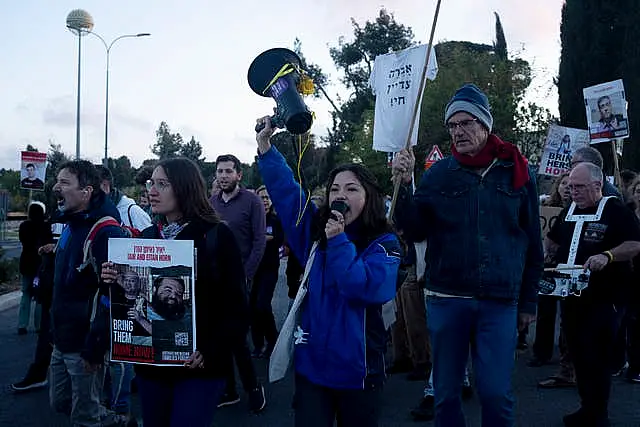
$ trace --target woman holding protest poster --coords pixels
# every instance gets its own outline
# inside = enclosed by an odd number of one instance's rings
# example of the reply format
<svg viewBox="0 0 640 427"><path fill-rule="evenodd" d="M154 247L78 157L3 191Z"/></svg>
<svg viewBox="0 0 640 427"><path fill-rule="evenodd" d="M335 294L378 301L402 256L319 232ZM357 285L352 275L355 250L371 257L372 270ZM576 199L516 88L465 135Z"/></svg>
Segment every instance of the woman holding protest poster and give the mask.
<svg viewBox="0 0 640 427"><path fill-rule="evenodd" d="M248 326L248 309L244 289L245 282L240 252L234 237L227 225L222 222L207 200L205 182L198 167L190 160L183 158L174 158L159 162L147 184L150 204L158 222L142 232L142 238L192 240L197 253L196 278L194 287L195 311L196 350L182 367L136 365L136 371L144 425L159 427L179 427L184 426L207 427L211 425L216 407L224 391L226 367L231 357L228 343L242 338ZM101 276L105 282L114 283L118 275L112 263L104 263Z"/></svg>
<svg viewBox="0 0 640 427"><path fill-rule="evenodd" d="M260 172L282 223L290 248L303 265L307 264L307 280L302 283L287 322L300 307L300 319L293 334L295 353L295 393L294 402L296 427L332 427L336 418L339 426L373 427L378 425L381 391L385 379L384 356L387 336L382 315L382 305L395 297L398 267L401 259L399 240L391 233L385 214L384 195L371 172L361 165L351 164L341 166L331 172L326 189L326 207L318 209L306 201L307 197L296 181L284 158L270 142L273 131L268 117L257 120L266 126L257 136ZM279 348L277 343L270 363L275 364ZM283 327L279 341L285 336Z"/></svg>

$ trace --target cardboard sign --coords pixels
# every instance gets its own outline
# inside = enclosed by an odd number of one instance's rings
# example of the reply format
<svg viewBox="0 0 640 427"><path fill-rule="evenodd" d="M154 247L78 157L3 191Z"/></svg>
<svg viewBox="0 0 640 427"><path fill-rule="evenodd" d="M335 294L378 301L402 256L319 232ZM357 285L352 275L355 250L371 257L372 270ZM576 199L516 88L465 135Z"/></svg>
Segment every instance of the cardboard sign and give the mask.
<svg viewBox="0 0 640 427"><path fill-rule="evenodd" d="M539 215L542 234L542 239L544 239L555 223L555 221L558 219L560 212L564 209L555 207L541 206Z"/></svg>

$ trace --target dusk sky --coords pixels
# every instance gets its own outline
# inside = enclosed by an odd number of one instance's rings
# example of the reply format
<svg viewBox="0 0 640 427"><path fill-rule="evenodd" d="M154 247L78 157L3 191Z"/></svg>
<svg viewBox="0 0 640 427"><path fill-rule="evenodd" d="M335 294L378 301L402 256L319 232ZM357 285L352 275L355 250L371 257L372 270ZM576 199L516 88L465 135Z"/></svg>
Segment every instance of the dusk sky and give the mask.
<svg viewBox="0 0 640 427"><path fill-rule="evenodd" d="M260 52L273 47L292 47L295 37L301 38L303 51L308 61L318 64L330 77L332 84L327 88L330 95L346 94L329 54L329 47L337 45L339 37L352 38L351 16L361 23L374 19L383 5L399 22L412 27L417 40L427 43L436 1L412 0L334 0L264 1L156 0L66 1L22 0L5 2L0 37L4 59L0 72L0 92L4 101L0 104L0 167L17 169L20 151L30 143L41 151L47 151L49 139L59 143L67 154L75 155L75 114L77 67L77 38L65 28L66 15L73 9L85 9L93 16L96 32L109 41L122 34L149 32L151 37L120 40L111 51L109 156L127 155L135 166L153 156L150 150L159 123L164 120L187 140L193 135L201 142L207 159L213 161L218 154L234 153L244 162L251 162L255 153L255 118L270 113L275 102L255 95L248 87L246 75L249 64ZM557 94L551 82L557 72L560 51L559 32L562 0L540 0L533 2L506 0L443 0L435 40L463 40L491 44L495 33L494 10L501 15L510 52L529 60L536 74L531 99L557 111ZM88 35L83 38L81 156L97 163L102 158L104 142L105 48L97 38ZM307 101L318 117L312 131L323 136L329 123L329 104L325 100Z"/></svg>

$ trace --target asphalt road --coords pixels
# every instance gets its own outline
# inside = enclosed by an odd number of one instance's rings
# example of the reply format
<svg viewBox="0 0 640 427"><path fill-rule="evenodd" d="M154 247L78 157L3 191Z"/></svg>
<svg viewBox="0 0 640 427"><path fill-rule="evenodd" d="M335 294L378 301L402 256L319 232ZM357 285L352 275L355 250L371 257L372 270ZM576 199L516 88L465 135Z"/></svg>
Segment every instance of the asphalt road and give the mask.
<svg viewBox="0 0 640 427"><path fill-rule="evenodd" d="M17 307L0 313L0 401L0 426L19 426L26 427L69 426L65 418L56 414L49 408L46 389L24 394L13 394L9 389L9 384L22 378L33 356L36 338L35 334L31 333L25 336L17 336L16 331ZM540 368L528 368L525 363L530 354L524 353L519 355L514 377L514 390L517 401L516 414L517 426L528 427L562 427L561 416L578 408L577 392L573 389L539 390L536 386L537 381L553 373L557 366L547 366ZM291 408L291 400L293 393L293 383L290 376L280 383L265 385L268 404L266 411L258 416L248 414L246 395L240 404L218 410L214 427L284 427L293 425L293 414ZM393 427L426 426L432 423L414 423L409 415L410 409L417 404L421 396L422 384L407 381L401 376L391 376L385 388L380 427ZM635 427L640 426L640 385L629 384L620 379L615 379L610 408L614 426ZM281 279L273 304L280 324L287 309L286 286ZM480 426L480 411L478 401L475 397L465 405L469 426ZM256 367L262 379L266 383L266 361L256 361Z"/></svg>
<svg viewBox="0 0 640 427"><path fill-rule="evenodd" d="M5 251L3 255L4 258L17 258L20 256L22 249L21 242L17 241L0 241L0 247Z"/></svg>

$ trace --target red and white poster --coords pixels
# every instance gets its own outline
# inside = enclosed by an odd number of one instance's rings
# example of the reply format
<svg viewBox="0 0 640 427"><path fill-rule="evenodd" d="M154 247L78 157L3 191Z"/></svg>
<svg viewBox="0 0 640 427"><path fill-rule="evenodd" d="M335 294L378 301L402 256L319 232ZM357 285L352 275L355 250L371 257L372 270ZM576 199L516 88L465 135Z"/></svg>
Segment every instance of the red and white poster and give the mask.
<svg viewBox="0 0 640 427"><path fill-rule="evenodd" d="M26 151L22 151L20 168L21 174L20 178L21 188L24 189L39 191L43 191L46 179L47 157L46 153Z"/></svg>
<svg viewBox="0 0 640 427"><path fill-rule="evenodd" d="M108 256L110 261L116 264L118 275L116 282L110 287L111 339L111 360L115 361L166 366L182 366L195 350L196 337L194 285L194 250L193 241L144 239L109 239L108 248Z"/></svg>

